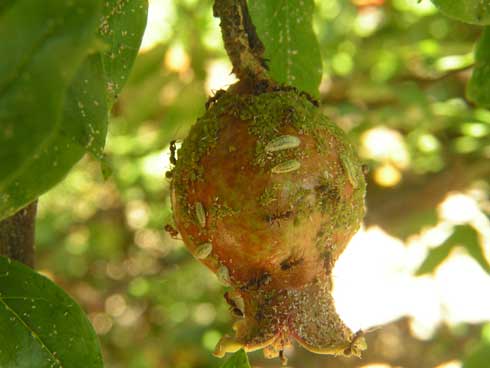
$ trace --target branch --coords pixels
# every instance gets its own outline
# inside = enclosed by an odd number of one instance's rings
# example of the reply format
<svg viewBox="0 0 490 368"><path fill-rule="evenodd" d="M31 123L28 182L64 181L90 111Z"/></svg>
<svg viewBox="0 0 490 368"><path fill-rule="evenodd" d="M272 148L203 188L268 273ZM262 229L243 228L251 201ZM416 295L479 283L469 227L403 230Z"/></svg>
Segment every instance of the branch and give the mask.
<svg viewBox="0 0 490 368"><path fill-rule="evenodd" d="M453 158L448 161L452 162L451 166L436 174L413 177L406 180L398 187L389 190L371 184L367 199L368 211L365 220L366 226L378 225L391 233L401 227L411 218L417 217L423 212L436 208L450 192L466 190L475 180L490 177L490 167L487 162L460 160Z"/></svg>
<svg viewBox="0 0 490 368"><path fill-rule="evenodd" d="M35 221L37 206L37 200L26 207L22 209L13 215L1 221L0 222L0 255L2 255L21 262L31 267L34 265L34 245Z"/></svg>

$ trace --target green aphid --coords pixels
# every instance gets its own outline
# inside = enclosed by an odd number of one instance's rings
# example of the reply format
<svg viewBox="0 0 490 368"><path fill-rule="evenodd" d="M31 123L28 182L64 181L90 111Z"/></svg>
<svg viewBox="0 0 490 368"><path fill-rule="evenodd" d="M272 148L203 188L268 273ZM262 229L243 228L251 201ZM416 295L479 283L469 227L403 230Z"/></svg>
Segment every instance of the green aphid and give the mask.
<svg viewBox="0 0 490 368"><path fill-rule="evenodd" d="M231 280L228 268L226 266L222 265L221 265L217 271L216 274L217 277L220 282L225 285L229 285L231 284Z"/></svg>
<svg viewBox="0 0 490 368"><path fill-rule="evenodd" d="M344 170L347 175L349 181L355 190L358 186L358 179L355 173L356 169L354 165L350 159L345 154L341 154L340 157L342 165Z"/></svg>
<svg viewBox="0 0 490 368"><path fill-rule="evenodd" d="M298 137L290 135L283 135L273 139L266 145L265 150L267 152L272 152L289 149L297 147L300 145L301 141Z"/></svg>
<svg viewBox="0 0 490 368"><path fill-rule="evenodd" d="M204 259L208 257L211 254L212 250L213 247L211 243L207 242L202 244L197 247L195 253L195 257L198 259Z"/></svg>
<svg viewBox="0 0 490 368"><path fill-rule="evenodd" d="M195 214L199 224L202 228L205 228L206 224L206 215L205 210L202 204L203 203L197 202L195 204Z"/></svg>
<svg viewBox="0 0 490 368"><path fill-rule="evenodd" d="M301 167L300 161L292 159L294 160L289 160L279 164L275 166L271 169L272 173L278 174L291 172L297 170Z"/></svg>

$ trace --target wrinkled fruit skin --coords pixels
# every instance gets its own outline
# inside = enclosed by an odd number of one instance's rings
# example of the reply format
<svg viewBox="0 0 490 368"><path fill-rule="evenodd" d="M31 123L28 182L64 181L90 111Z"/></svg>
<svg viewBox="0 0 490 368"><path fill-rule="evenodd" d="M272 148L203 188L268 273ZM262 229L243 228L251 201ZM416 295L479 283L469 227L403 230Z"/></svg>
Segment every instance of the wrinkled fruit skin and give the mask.
<svg viewBox="0 0 490 368"><path fill-rule="evenodd" d="M342 131L332 123L302 94L290 89L256 95L227 92L211 105L205 115L198 120L178 152L178 159L172 174L171 192L175 223L187 247L196 258L214 272L220 281L232 288L225 296L238 320L234 325L235 337L223 337L214 353L219 356L242 348L251 351L263 348L266 356L275 357L294 339L310 351L327 354L358 355L365 347L364 339L351 331L337 315L331 294L333 265L359 227L365 212L364 199L366 185L359 160Z"/></svg>

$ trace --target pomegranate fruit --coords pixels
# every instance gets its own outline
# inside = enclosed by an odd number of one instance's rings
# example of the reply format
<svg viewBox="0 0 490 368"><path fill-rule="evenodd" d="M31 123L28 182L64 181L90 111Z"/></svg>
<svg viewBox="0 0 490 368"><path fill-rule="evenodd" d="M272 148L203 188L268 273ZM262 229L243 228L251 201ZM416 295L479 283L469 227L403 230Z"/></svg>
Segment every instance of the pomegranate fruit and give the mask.
<svg viewBox="0 0 490 368"><path fill-rule="evenodd" d="M232 288L224 295L237 319L234 326L235 337L224 336L214 352L218 356L244 348L247 352L263 348L267 357L282 356L282 351L294 339L310 351L327 354L358 355L365 347L363 336L352 332L337 315L331 294L333 265L359 227L365 212L364 199L366 185L359 160L343 131L325 117L306 95L292 88L278 88L259 93L235 86L210 102L207 111L193 127L178 152L178 158L171 176L171 197L175 224L190 252L201 262L216 274L220 282Z"/></svg>

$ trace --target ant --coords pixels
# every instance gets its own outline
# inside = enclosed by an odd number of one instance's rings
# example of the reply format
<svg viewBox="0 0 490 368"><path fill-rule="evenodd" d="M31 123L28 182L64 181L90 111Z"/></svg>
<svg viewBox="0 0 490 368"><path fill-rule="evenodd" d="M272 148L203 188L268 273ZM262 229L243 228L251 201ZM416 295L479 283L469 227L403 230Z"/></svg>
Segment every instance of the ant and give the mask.
<svg viewBox="0 0 490 368"><path fill-rule="evenodd" d="M281 349L279 352L279 358L281 362L281 366L285 367L286 366L287 366L288 359L285 355L284 352L285 351Z"/></svg>
<svg viewBox="0 0 490 368"><path fill-rule="evenodd" d="M283 114L284 114L283 118L283 122L286 124L290 124L293 122L296 111L293 106L288 106L290 107L285 108Z"/></svg>
<svg viewBox="0 0 490 368"><path fill-rule="evenodd" d="M280 220L289 219L294 213L293 211L289 210L288 211L281 213L277 214L267 215L265 216L265 220L271 224L272 224L278 220Z"/></svg>
<svg viewBox="0 0 490 368"><path fill-rule="evenodd" d="M166 226L165 224L164 230L174 239L178 239L179 232L173 226L169 224L167 224Z"/></svg>
<svg viewBox="0 0 490 368"><path fill-rule="evenodd" d="M362 167L362 172L365 177L369 174L370 169L368 165L366 164L362 164L361 169Z"/></svg>
<svg viewBox="0 0 490 368"><path fill-rule="evenodd" d="M352 339L348 347L344 350L344 355L348 355L352 354L353 350L357 348L355 344L359 339L363 337L368 333L372 332L381 328L380 326L375 326L363 331L362 329L358 330L357 332L353 334Z"/></svg>
<svg viewBox="0 0 490 368"><path fill-rule="evenodd" d="M213 95L215 96L210 96L205 104L206 111L209 107L220 99L226 92L225 90L220 89Z"/></svg>
<svg viewBox="0 0 490 368"><path fill-rule="evenodd" d="M254 278L250 280L249 281L245 286L241 287L242 290L253 289L257 290L258 289L262 286L263 286L269 283L272 279L271 275L267 272L263 272L259 277Z"/></svg>
<svg viewBox="0 0 490 368"><path fill-rule="evenodd" d="M304 260L303 258L297 259L295 259L291 257L287 258L287 259L280 263L280 266L281 270L285 271L291 269L291 268L296 266L302 264Z"/></svg>
<svg viewBox="0 0 490 368"><path fill-rule="evenodd" d="M324 262L324 267L327 274L328 275L332 274L333 268L333 263L330 255L325 255Z"/></svg>
<svg viewBox="0 0 490 368"><path fill-rule="evenodd" d="M255 83L254 88L254 93L256 94L260 94L268 91L269 87L269 81L265 80L259 80Z"/></svg>
<svg viewBox="0 0 490 368"><path fill-rule="evenodd" d="M237 317L242 317L244 316L243 312L238 306L234 299L231 296L229 292L225 292L224 297L226 301L230 307L230 309L233 315Z"/></svg>
<svg viewBox="0 0 490 368"><path fill-rule="evenodd" d="M349 346L344 350L344 354L348 356L349 355L351 355L355 344L360 338L364 336L364 331L361 329L354 333L354 334L351 341L350 342Z"/></svg>
<svg viewBox="0 0 490 368"><path fill-rule="evenodd" d="M170 153L170 162L172 165L176 165L177 161L176 156L176 140L171 140L170 143L169 147Z"/></svg>

